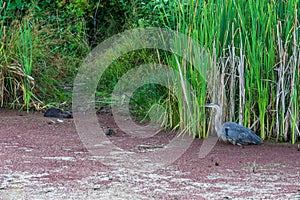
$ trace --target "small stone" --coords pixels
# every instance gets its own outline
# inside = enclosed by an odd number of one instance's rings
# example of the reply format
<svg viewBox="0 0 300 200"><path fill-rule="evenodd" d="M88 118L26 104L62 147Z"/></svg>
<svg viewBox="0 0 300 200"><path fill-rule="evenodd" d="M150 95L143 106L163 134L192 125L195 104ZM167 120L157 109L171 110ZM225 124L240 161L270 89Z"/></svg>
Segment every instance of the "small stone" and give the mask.
<svg viewBox="0 0 300 200"><path fill-rule="evenodd" d="M116 134L110 127L103 127L105 132L105 135L110 136L112 136Z"/></svg>
<svg viewBox="0 0 300 200"><path fill-rule="evenodd" d="M55 124L55 121L51 120L47 121L48 124Z"/></svg>

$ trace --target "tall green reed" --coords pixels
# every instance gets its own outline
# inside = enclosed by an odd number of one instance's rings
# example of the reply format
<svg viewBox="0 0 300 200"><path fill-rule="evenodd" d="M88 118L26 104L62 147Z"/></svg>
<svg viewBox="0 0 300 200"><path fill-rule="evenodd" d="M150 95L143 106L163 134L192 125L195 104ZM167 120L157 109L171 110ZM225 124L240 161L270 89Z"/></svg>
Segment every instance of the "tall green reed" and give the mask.
<svg viewBox="0 0 300 200"><path fill-rule="evenodd" d="M23 88L23 96L24 102L26 106L26 109L29 110L31 101L31 96L33 95L32 90L32 81L34 80L31 76L33 64L33 41L31 31L32 33L31 25L29 20L25 20L23 26L24 27L20 27L20 34L21 38L20 42L21 42L20 46L18 46L18 52L21 58L21 62L23 67L24 73L24 84L22 90Z"/></svg>
<svg viewBox="0 0 300 200"><path fill-rule="evenodd" d="M174 62L174 58L168 60L169 65L182 68L181 72L190 71L182 74L188 78L196 92L195 99L190 99L200 104L206 101L217 101L224 106L224 118L239 122L260 132L261 139L270 138L274 136L280 139L287 140L287 135L291 134L294 142L298 133L299 119L299 84L299 38L299 25L298 18L299 0L285 1L252 0L246 1L227 0L219 1L211 0L207 1L195 0L197 1L176 1L174 13L165 20L165 25L187 35L196 40L205 48L210 51L214 61L213 72L217 68L218 77L222 77L217 85L223 84L226 90L223 96L221 87L213 87L210 80L202 82L193 68L181 62ZM194 110L201 110L192 121L198 123L198 127L202 127L201 122L206 117L203 110L197 108ZM177 106L181 109L183 98ZM201 136L205 136L205 131L201 131ZM284 41L280 47L280 41ZM181 111L179 115L185 115ZM186 120L182 116L180 120ZM214 94L210 91L211 87Z"/></svg>

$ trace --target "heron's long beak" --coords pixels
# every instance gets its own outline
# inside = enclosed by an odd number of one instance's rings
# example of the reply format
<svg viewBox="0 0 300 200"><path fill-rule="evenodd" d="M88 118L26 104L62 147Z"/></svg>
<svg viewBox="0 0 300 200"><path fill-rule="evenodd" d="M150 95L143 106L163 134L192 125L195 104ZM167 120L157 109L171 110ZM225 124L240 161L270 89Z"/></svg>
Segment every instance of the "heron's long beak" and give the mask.
<svg viewBox="0 0 300 200"><path fill-rule="evenodd" d="M202 105L205 107L210 107L217 108L215 107L220 108L222 107L218 104L216 103L215 103L210 103Z"/></svg>
<svg viewBox="0 0 300 200"><path fill-rule="evenodd" d="M206 103L208 104L204 104L203 106L208 107L213 107L218 105L215 103Z"/></svg>

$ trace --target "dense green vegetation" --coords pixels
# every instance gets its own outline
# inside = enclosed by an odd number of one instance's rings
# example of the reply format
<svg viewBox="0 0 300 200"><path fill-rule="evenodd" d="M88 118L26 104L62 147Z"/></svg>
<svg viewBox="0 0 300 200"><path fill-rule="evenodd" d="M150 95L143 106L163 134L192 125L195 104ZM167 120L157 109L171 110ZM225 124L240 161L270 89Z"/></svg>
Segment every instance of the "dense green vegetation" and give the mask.
<svg viewBox="0 0 300 200"><path fill-rule="evenodd" d="M175 91L155 85L147 85L136 91L131 101L132 114L142 121L146 119L154 104L158 103L164 106L168 114L162 118L165 127L176 128L204 137L207 133L207 123L206 118L207 112L201 105L207 102L218 102L223 105L224 120L238 122L254 129L264 139L272 139L295 142L299 134L300 70L300 46L299 0L282 1L251 0L247 1L235 0L187 0L183 1L153 0L132 0L90 1L86 0L28 1L24 4L19 1L0 1L0 96L1 106L28 109L43 109L46 105L69 106L71 102L73 80L83 59L92 48L110 36L131 28L154 26L163 27L183 33L197 41L209 51L213 64L207 73L206 81L195 71L193 66L185 63L183 59L162 51L148 50L130 52L117 60L106 72L100 81L96 97L98 103L109 102L108 96L120 77L133 67L143 63L158 62L169 65L182 74L192 86L194 91L193 95L175 95L185 90L186 85L181 85L182 91Z"/></svg>

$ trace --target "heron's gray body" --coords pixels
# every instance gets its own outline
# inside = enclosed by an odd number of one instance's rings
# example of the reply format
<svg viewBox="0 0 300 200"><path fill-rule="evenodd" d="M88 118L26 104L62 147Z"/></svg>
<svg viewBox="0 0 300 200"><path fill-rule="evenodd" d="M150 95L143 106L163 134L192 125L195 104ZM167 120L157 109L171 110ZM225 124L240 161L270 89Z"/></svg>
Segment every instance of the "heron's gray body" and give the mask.
<svg viewBox="0 0 300 200"><path fill-rule="evenodd" d="M218 136L221 140L225 142L229 142L235 145L260 144L262 144L261 138L256 135L253 131L241 125L234 122L226 122L222 124L221 123L222 112L222 108L219 104L213 103L209 103L211 104L205 104L206 107L209 107L216 108L217 111L215 117L215 128Z"/></svg>
<svg viewBox="0 0 300 200"><path fill-rule="evenodd" d="M235 145L235 144L238 145L257 144L262 144L262 140L251 130L241 125L234 122L224 122L222 126L222 141L224 137L225 138L227 139L225 140Z"/></svg>

